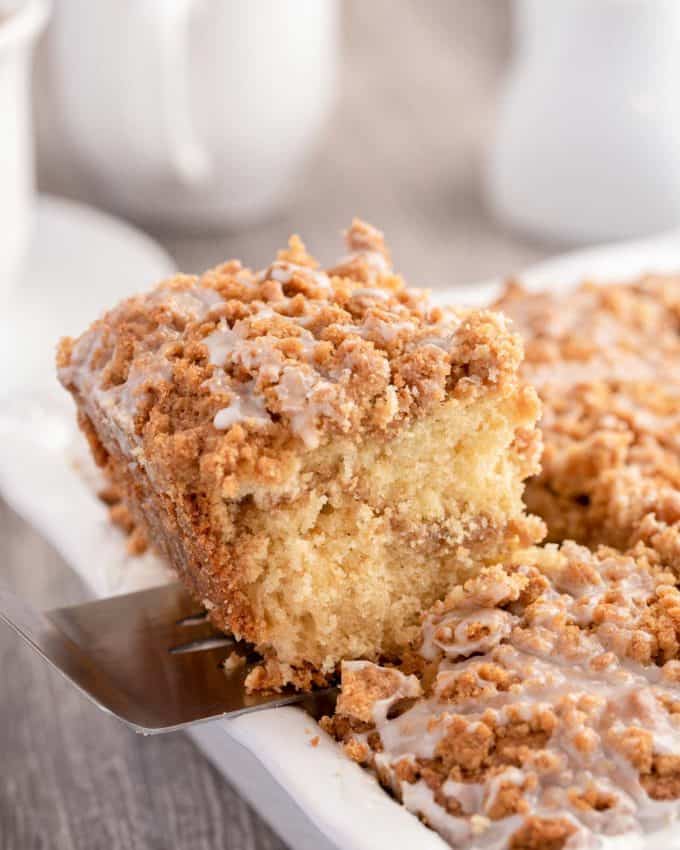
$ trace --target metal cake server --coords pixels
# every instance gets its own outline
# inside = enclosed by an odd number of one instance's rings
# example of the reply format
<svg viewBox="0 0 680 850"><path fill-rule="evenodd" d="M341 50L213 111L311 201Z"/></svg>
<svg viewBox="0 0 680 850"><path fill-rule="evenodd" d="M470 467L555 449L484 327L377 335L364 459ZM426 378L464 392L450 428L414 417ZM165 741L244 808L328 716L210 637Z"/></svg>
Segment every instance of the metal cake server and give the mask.
<svg viewBox="0 0 680 850"><path fill-rule="evenodd" d="M295 692L247 694L244 685L245 676L260 658L233 638L216 631L182 587L176 583L107 599L41 612L25 602L0 582L0 620L4 620L46 660L101 709L113 715L140 733L151 734L173 731L191 724L283 705L301 704L314 718L332 712L335 690L330 688L306 694ZM235 652L235 656L228 673L223 664Z"/></svg>

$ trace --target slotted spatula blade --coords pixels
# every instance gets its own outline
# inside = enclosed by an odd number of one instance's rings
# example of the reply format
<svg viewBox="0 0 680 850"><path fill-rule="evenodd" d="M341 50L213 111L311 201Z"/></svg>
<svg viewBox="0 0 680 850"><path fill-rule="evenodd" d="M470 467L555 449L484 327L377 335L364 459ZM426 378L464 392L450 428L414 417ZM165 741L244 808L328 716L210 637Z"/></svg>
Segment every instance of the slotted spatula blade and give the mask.
<svg viewBox="0 0 680 850"><path fill-rule="evenodd" d="M142 591L44 612L37 611L0 583L0 616L43 657L101 709L112 714L140 733L151 734L173 731L191 724L277 706L300 703L316 718L333 710L334 688L307 694L294 692L247 694L244 685L247 674L257 660L247 647L216 631L178 583ZM224 671L224 662L233 655L230 671Z"/></svg>

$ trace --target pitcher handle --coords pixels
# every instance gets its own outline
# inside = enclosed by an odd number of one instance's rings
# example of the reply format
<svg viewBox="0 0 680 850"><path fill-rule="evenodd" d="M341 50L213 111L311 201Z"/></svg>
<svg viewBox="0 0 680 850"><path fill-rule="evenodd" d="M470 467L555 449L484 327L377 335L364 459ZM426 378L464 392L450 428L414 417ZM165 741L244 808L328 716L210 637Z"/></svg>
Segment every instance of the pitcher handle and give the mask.
<svg viewBox="0 0 680 850"><path fill-rule="evenodd" d="M191 113L189 67L189 26L192 13L201 0L137 0L138 23L149 36L147 41L159 75L161 120L171 166L176 177L184 184L193 185L202 183L209 177L211 170L210 155L196 133Z"/></svg>

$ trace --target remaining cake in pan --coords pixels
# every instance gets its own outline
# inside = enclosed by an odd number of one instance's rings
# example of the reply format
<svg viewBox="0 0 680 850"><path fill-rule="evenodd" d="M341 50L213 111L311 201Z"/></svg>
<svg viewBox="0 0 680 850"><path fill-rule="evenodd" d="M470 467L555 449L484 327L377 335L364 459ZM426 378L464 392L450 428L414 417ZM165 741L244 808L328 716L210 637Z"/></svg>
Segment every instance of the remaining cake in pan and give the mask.
<svg viewBox="0 0 680 850"><path fill-rule="evenodd" d="M626 555L603 547L595 553L573 542L526 551L503 566L486 567L477 577L456 588L426 616L411 658L399 670L365 661L345 662L342 667L342 690L334 717L321 722L355 760L371 768L401 802L453 845L468 850L552 850L608 847L603 836L619 836L617 847L633 846L620 837L647 833L673 822L680 814L680 594L659 553L639 543Z"/></svg>
<svg viewBox="0 0 680 850"><path fill-rule="evenodd" d="M542 426L545 444L541 474L527 486L527 505L546 520L552 541L571 538L592 546L602 542L623 549L640 537L664 548L680 571L680 277L648 277L628 285L584 285L569 294L530 293L513 284L496 306L512 319L525 340L526 358L522 368L525 378L535 385L544 403Z"/></svg>
<svg viewBox="0 0 680 850"><path fill-rule="evenodd" d="M59 379L74 395L82 428L133 516L220 626L256 644L270 661L251 681L251 686L276 686L290 680L303 687L334 670L339 659L394 655L415 632L420 612L449 588L513 547L530 543L542 535L542 522L525 514L522 498L525 478L536 472L540 446L535 424L539 411L536 393L518 378L522 346L497 313L433 308L423 292L407 289L393 270L380 233L357 220L347 234L348 254L333 269L321 270L296 237L266 270L256 273L231 261L199 277L179 276L109 312L77 340L64 339L58 353Z"/></svg>

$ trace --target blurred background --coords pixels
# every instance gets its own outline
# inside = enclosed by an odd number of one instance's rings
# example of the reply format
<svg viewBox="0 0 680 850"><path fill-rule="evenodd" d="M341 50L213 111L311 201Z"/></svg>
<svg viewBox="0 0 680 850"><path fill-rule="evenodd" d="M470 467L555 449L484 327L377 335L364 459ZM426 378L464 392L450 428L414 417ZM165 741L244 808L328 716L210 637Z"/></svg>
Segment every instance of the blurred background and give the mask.
<svg viewBox="0 0 680 850"><path fill-rule="evenodd" d="M23 391L54 382L53 351L58 335L79 332L101 309L174 269L197 273L232 256L262 268L295 231L323 263L343 254L340 232L358 215L384 230L398 270L413 284L442 290L511 274L567 246L642 236L680 226L680 1L672 0L262 0L53 0L48 24L46 0L0 0L0 298L10 296L0 315L0 385ZM49 848L281 850L284 846L183 734L143 741L97 712L4 629L0 633L0 715L0 849ZM0 537L5 570L24 594L45 605L77 596L76 579L48 544L0 500ZM37 193L33 182L34 142Z"/></svg>
<svg viewBox="0 0 680 850"><path fill-rule="evenodd" d="M398 266L412 282L438 287L471 282L515 270L547 253L551 246L522 239L494 221L483 198L483 167L491 140L502 81L510 58L510 4L505 0L347 0L337 9L337 68L327 67L336 61L332 43L318 61L336 81L317 130L310 130L304 154L286 196L273 202L278 210L262 212L265 220L248 224L228 221L232 233L219 232L219 222L210 222L210 234L179 235L146 215L142 221L169 250L182 270L195 272L235 255L256 266L265 265L291 232L299 232L317 256L331 262L341 249L340 232L356 214L385 230ZM78 154L78 144L62 138L59 98L53 96L59 87L53 44L41 45L35 89L38 126L38 180L42 190L116 209L93 170ZM304 7L285 1L278 39L304 25ZM217 89L211 109L234 108ZM260 145L277 129L265 125L260 130ZM268 51L267 39L249 49ZM302 77L321 73L311 66ZM221 78L218 87L230 87L229 79ZM63 4L74 0L57 0L56 15Z"/></svg>

